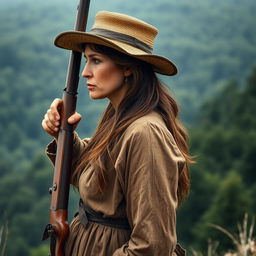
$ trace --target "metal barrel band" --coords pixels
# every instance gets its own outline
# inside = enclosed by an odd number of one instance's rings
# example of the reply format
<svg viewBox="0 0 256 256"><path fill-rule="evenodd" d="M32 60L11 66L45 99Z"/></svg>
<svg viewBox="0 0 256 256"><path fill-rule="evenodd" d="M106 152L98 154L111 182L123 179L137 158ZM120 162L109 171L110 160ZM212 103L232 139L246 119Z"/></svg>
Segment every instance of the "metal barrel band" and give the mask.
<svg viewBox="0 0 256 256"><path fill-rule="evenodd" d="M67 88L64 88L63 91L68 94L74 96L75 96L79 93L76 92L68 91Z"/></svg>

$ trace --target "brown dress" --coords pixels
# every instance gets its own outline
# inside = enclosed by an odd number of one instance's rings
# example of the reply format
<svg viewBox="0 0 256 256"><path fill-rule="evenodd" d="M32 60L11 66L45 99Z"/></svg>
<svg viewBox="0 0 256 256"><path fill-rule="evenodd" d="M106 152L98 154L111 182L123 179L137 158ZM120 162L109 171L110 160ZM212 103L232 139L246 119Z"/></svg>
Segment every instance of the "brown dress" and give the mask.
<svg viewBox="0 0 256 256"><path fill-rule="evenodd" d="M109 218L128 218L131 230L118 229L91 222L85 228L80 222L78 217L74 218L70 226L70 234L66 246L66 256L166 256L173 255L176 244L176 215L178 178L184 167L185 160L178 148L172 135L167 128L160 115L154 111L134 122L129 126L116 145L112 153L113 163L108 163L109 176L107 188L104 194L96 193L96 176L92 167L86 168L80 177L79 186L80 197L91 208ZM81 140L75 133L74 152L74 162L79 154L86 146L89 140ZM47 154L54 163L56 145L52 142L48 147Z"/></svg>

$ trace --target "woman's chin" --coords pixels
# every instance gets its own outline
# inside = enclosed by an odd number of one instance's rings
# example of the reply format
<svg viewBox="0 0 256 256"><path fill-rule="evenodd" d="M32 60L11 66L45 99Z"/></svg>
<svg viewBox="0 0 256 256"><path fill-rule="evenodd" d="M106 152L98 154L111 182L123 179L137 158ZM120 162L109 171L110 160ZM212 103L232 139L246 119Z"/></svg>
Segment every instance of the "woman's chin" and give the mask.
<svg viewBox="0 0 256 256"><path fill-rule="evenodd" d="M107 98L102 95L97 94L92 92L89 92L89 97L94 100L101 99Z"/></svg>

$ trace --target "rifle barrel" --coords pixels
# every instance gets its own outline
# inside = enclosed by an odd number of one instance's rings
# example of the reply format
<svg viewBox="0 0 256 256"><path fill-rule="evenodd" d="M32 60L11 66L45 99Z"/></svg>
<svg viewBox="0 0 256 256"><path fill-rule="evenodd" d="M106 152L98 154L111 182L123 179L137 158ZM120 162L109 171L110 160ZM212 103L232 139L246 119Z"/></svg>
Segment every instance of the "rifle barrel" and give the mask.
<svg viewBox="0 0 256 256"><path fill-rule="evenodd" d="M74 51L71 51L70 55L65 88L63 95L63 103L61 113L61 122L60 131L58 137L57 148L54 172L53 183L51 191L50 222L46 227L43 238L44 239L51 237L51 256L64 256L64 247L69 231L69 226L67 221L68 215L68 205L71 170L72 165L73 129L72 125L68 124L67 119L76 111L77 93L82 53ZM75 26L75 30L80 31L85 31L87 23L90 1L91 0L80 0L77 15Z"/></svg>

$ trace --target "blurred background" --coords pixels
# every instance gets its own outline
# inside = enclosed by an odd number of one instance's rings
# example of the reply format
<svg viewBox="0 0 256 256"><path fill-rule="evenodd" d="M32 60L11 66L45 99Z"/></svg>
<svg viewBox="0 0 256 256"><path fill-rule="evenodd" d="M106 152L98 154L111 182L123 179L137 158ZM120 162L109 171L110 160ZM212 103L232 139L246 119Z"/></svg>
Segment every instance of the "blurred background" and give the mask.
<svg viewBox="0 0 256 256"><path fill-rule="evenodd" d="M180 104L180 116L190 133L191 153L196 156L197 164L191 167L192 188L190 196L178 211L178 240L188 251L189 255L201 253L206 256L209 243L220 256L231 250L237 250L230 239L222 232L208 224L212 223L222 226L233 234L238 233L237 225L248 213L248 222L244 227L252 226L251 222L255 215L256 205L256 157L256 29L256 0L179 0L122 1L118 0L91 0L88 25L87 30L91 27L97 10L106 10L120 12L140 18L158 27L160 31L157 38L154 52L166 56L175 62L179 69L178 75L170 78L160 77L167 85ZM57 97L61 97L65 82L69 52L54 47L53 40L59 32L73 29L75 21L78 0L46 0L42 1L26 0L0 0L0 132L1 136L0 151L0 227L8 223L9 230L5 256L36 256L47 255L48 243L41 243L42 232L49 219L50 198L47 191L52 182L53 168L43 152L50 139L41 129L41 121L52 100ZM88 137L92 135L100 115L106 105L106 101L91 101L88 97L85 81L81 79L79 87L79 100L77 109L84 117L78 129L81 137ZM77 194L72 191L70 203L70 216L72 216L77 204ZM4 242L4 232L0 233L0 244Z"/></svg>

